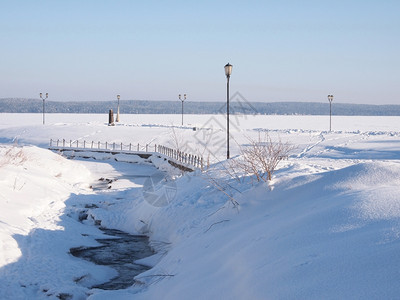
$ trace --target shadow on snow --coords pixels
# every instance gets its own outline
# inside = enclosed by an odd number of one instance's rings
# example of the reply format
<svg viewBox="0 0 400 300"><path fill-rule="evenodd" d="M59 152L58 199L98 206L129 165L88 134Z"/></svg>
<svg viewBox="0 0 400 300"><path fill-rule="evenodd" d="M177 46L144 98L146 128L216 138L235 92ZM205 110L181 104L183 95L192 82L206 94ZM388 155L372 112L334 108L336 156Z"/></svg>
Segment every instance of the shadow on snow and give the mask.
<svg viewBox="0 0 400 300"><path fill-rule="evenodd" d="M13 235L21 254L18 260L0 268L0 287L4 299L13 299L52 296L61 299L70 299L75 296L86 297L91 288L108 289L117 289L126 288L135 283L134 277L150 267L133 263L137 260L154 254L148 244L148 237L133 235L117 230L100 227L101 221L94 218L90 211L98 209L107 209L111 206L123 201L130 202L141 197L141 186L147 177L158 172L154 167L105 161L113 166L115 170L121 174L120 178L124 178L138 185L122 191L99 191L94 194L82 195L71 194L65 202L65 207L57 223L58 229L50 229L36 228L30 231L28 235L17 234ZM148 175L144 176L133 174L137 168Z"/></svg>

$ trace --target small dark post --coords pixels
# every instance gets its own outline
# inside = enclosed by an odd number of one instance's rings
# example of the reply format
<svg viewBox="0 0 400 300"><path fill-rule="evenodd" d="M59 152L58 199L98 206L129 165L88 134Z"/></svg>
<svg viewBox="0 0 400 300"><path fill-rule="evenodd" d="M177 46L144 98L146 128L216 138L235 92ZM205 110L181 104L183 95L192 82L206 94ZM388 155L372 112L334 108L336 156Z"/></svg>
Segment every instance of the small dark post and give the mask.
<svg viewBox="0 0 400 300"><path fill-rule="evenodd" d="M110 126L114 126L114 122L113 111L111 108L109 111L109 120L108 125Z"/></svg>

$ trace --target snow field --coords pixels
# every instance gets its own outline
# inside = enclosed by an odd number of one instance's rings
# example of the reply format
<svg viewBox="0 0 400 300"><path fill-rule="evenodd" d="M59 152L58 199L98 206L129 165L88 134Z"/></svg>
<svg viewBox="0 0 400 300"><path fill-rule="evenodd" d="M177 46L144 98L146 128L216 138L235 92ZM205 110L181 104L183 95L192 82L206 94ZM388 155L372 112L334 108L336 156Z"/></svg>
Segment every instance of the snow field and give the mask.
<svg viewBox="0 0 400 300"><path fill-rule="evenodd" d="M395 299L400 292L398 254L400 243L400 182L399 119L395 117L335 117L337 128L331 133L326 131L327 118L302 116L258 116L240 120L240 128L233 131L232 154L237 155L238 147L247 143L246 136L256 137L260 131L267 131L272 138L291 142L296 147L288 160L281 163L270 184L252 182L249 178L241 184L223 173L225 148L219 141L226 135L223 129L210 126L213 116L190 116L191 123L204 130L193 130L191 125L179 129L180 116L126 116L125 122L110 128L97 116L48 115L49 125L36 125L38 115L25 116L16 128L10 120L15 116L5 115L0 126L0 140L6 144L16 140L25 147L2 146L0 169L2 181L0 221L1 246L0 289L8 291L4 299L49 299L63 293L73 295L73 299L222 299ZM102 141L158 143L172 146L177 143L200 153L211 129L211 140L207 145L215 164L205 173L198 172L179 176L175 173L176 195L169 205L157 207L148 204L141 190L146 179L160 171L139 161L134 164L118 163L103 156L94 161L67 160L51 152L27 145L46 146L50 138L80 139L94 139ZM69 247L96 245L94 238L101 235L93 224L94 220L77 221L79 211L87 204L96 204L87 212L104 226L134 233L148 234L152 245L159 254L141 261L154 267L136 278L145 284L118 291L88 290L91 285L112 278L114 271L68 256ZM111 190L92 192L89 188L99 177L118 178ZM236 208L227 196L212 185L212 180L217 180L240 205ZM220 115L216 121L225 124Z"/></svg>

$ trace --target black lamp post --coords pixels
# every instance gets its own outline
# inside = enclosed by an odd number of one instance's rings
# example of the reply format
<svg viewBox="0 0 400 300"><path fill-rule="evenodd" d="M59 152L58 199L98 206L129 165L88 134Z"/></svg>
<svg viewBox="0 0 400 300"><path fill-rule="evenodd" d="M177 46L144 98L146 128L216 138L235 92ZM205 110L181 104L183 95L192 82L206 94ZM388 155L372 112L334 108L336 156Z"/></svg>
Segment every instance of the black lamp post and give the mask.
<svg viewBox="0 0 400 300"><path fill-rule="evenodd" d="M328 95L328 100L330 104L330 132L331 130L331 121L332 111L331 106L333 99L334 96L332 95Z"/></svg>
<svg viewBox="0 0 400 300"><path fill-rule="evenodd" d="M118 93L117 97L118 103L117 109L117 113L116 122L120 122L119 114L120 108L119 110L120 106L120 102L119 104L120 99L120 95Z"/></svg>
<svg viewBox="0 0 400 300"><path fill-rule="evenodd" d="M230 157L229 144L229 84L230 76L232 72L232 65L228 63L224 66L225 70L225 74L227 78L227 159L231 158Z"/></svg>
<svg viewBox="0 0 400 300"><path fill-rule="evenodd" d="M48 97L48 93L45 94L45 98L42 97L42 93L40 93L40 97L43 101L43 124L45 124L45 101Z"/></svg>
<svg viewBox="0 0 400 300"><path fill-rule="evenodd" d="M183 110L184 112L183 108L184 106L184 102L186 99L186 94L183 95L183 99L181 96L181 94L179 94L179 100L181 100L182 106L182 127L183 125Z"/></svg>

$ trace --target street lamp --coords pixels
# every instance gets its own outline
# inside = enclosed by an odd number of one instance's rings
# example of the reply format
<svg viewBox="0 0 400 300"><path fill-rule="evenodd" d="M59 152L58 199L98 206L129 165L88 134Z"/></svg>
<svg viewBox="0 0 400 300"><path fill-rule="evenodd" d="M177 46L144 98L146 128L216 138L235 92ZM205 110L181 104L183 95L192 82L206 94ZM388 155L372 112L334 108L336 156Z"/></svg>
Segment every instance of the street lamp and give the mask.
<svg viewBox="0 0 400 300"><path fill-rule="evenodd" d="M183 98L181 98L181 94L179 94L179 100L181 100L182 106L182 127L183 125L183 104L186 99L186 94L183 95Z"/></svg>
<svg viewBox="0 0 400 300"><path fill-rule="evenodd" d="M120 122L119 113L119 109L120 105L119 100L120 102L120 96L118 93L117 97L118 101L117 113L116 122Z"/></svg>
<svg viewBox="0 0 400 300"><path fill-rule="evenodd" d="M331 130L331 121L332 111L331 106L333 99L334 96L332 95L328 95L328 100L330 104L330 132Z"/></svg>
<svg viewBox="0 0 400 300"><path fill-rule="evenodd" d="M40 93L40 97L43 101L43 124L45 124L45 99L49 98L48 97L48 93L45 94L45 98L42 97L42 93Z"/></svg>
<svg viewBox="0 0 400 300"><path fill-rule="evenodd" d="M224 66L225 70L225 74L227 78L227 159L231 158L230 157L229 146L229 84L230 76L232 72L232 65L228 63Z"/></svg>

